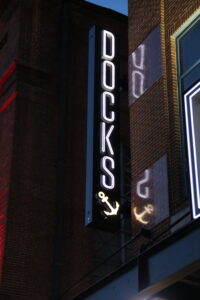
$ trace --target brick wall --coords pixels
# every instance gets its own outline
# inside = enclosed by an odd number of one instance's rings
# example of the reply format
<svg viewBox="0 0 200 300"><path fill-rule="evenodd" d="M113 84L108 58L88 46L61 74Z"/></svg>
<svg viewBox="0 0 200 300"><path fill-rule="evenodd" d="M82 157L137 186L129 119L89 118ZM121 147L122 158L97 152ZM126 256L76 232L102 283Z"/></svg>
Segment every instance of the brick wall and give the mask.
<svg viewBox="0 0 200 300"><path fill-rule="evenodd" d="M141 1L129 0L129 55L137 48L154 28L156 25L161 24L161 41L162 63L162 77L149 88L145 92L141 97L130 106L130 121L131 153L132 181L135 183L137 176L147 168L163 154L167 154L168 162L169 198L169 203L170 215L174 215L179 211L189 205L188 199L184 199L183 172L182 172L180 126L179 105L178 101L176 75L175 48L171 36L195 11L199 7L200 1ZM170 218L169 218L152 229L153 235L160 234L169 228Z"/></svg>
<svg viewBox="0 0 200 300"><path fill-rule="evenodd" d="M162 36L163 46L163 64L164 90L165 100L168 106L169 124L168 123L169 133L169 173L170 179L171 203L171 211L173 215L175 213L185 206L189 205L188 199L184 199L184 180L182 164L181 147L180 118L176 74L176 53L175 42L172 38L172 36L179 28L195 11L200 6L200 1L193 1L188 3L188 1L161 1Z"/></svg>
<svg viewBox="0 0 200 300"><path fill-rule="evenodd" d="M153 28L160 23L160 11L159 0L150 0L152 1L144 0L139 1L133 0L129 0L129 17L128 36L129 50L129 54L135 49L137 48Z"/></svg>
<svg viewBox="0 0 200 300"><path fill-rule="evenodd" d="M13 9L8 5L2 10L1 21L6 20L5 28L8 32L9 40L5 49L0 50L0 55L6 68L6 60L16 59L17 64L16 75L16 81L17 97L13 108L13 113L9 118L11 124L7 129L10 133L8 157L11 163L11 177L6 179L10 187L7 215L6 243L0 297L4 300L8 299L23 300L34 299L41 300L50 299L53 289L57 284L57 295L69 289L65 299L71 299L73 295L86 288L96 280L105 276L112 268L105 266L101 274L86 276L86 280L71 288L83 276L95 266L93 262L97 260L94 244L96 240L97 232L84 227L85 195L85 182L87 83L88 29L95 24L104 26L108 29L116 31L121 35L121 56L122 62L120 77L125 81L125 88L121 94L121 121L125 122L128 110L126 85L127 75L127 18L121 15L79 0L73 0L70 9L70 16L62 14L62 1L16 0L15 4L19 10ZM129 132L128 121L121 131L121 139L128 144ZM62 96L65 117L62 124L60 120L62 114L60 100ZM61 49L61 29L63 29L65 49ZM61 17L65 18L66 30L62 26ZM1 64L0 74L4 74L4 68ZM109 251L104 251L102 258L106 257ZM62 184L63 194L58 190ZM63 167L63 176L58 174ZM60 161L60 150L64 155ZM12 17L7 13L12 9ZM4 122L0 114L0 123ZM61 140L65 151L61 149Z"/></svg>
<svg viewBox="0 0 200 300"><path fill-rule="evenodd" d="M57 38L54 33L54 43L49 37L45 37L50 55L48 60L44 61L43 57L39 57L36 47L42 48L37 40L42 39L41 33L34 28L48 21L41 18L44 11L39 2L29 1L14 1L3 13L1 19L4 24L3 30L8 33L8 40L0 54L2 63L0 73L4 72L4 68L13 60L17 62L16 73L16 82L17 98L0 116L1 123L7 117L9 121L2 126L1 133L10 130L7 141L11 143L8 153L11 157L9 185L9 194L7 215L6 242L0 295L1 299L49 299L51 294L54 226L55 218L55 188L56 184L55 167L57 134L56 130L57 116L54 86L52 60L52 54L55 58L55 42ZM56 9L55 5L49 8L48 23L55 21ZM34 16L37 8L41 14L35 21ZM13 110L14 114L7 116ZM9 125L12 120L13 128ZM2 153L1 159L5 159Z"/></svg>

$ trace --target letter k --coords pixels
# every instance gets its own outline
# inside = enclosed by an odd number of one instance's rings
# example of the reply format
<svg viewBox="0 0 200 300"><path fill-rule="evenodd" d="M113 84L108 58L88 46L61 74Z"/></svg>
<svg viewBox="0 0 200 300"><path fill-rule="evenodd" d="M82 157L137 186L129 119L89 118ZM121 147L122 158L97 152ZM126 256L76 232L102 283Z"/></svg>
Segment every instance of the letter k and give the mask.
<svg viewBox="0 0 200 300"><path fill-rule="evenodd" d="M110 155L114 155L114 152L110 141L110 137L113 131L114 127L114 125L111 125L108 130L106 134L106 124L105 122L101 122L100 127L100 149L101 153L105 153L106 151L106 147L108 150Z"/></svg>

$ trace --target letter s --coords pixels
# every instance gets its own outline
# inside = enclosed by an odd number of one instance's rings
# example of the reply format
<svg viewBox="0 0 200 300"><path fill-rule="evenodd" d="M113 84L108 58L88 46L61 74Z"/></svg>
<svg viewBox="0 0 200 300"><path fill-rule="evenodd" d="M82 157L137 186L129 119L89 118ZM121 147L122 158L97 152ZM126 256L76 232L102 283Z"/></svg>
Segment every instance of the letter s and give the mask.
<svg viewBox="0 0 200 300"><path fill-rule="evenodd" d="M105 174L106 175L102 174L100 176L100 183L101 187L105 188L106 189L114 189L115 185L115 178L112 172L110 171L113 170L115 168L115 164L114 159L108 156L103 156L101 160L101 169Z"/></svg>

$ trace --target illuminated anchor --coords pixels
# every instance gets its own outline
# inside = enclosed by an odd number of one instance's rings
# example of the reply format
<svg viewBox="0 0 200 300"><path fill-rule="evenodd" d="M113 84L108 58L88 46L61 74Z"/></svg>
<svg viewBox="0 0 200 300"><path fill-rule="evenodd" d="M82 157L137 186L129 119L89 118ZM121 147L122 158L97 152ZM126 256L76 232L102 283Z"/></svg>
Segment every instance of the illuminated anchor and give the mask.
<svg viewBox="0 0 200 300"><path fill-rule="evenodd" d="M106 216L117 215L119 208L120 205L119 204L116 200L116 203L115 208L112 206L108 200L108 198L109 197L105 196L104 191L103 193L102 191L98 193L99 198L100 198L102 203L106 203L108 207L110 210L110 212L106 211L103 211Z"/></svg>
<svg viewBox="0 0 200 300"><path fill-rule="evenodd" d="M152 214L152 213L154 210L153 205L149 204L148 205L144 207L144 211L142 213L138 214L136 210L137 210L137 207L134 207L133 212L134 210L134 214L136 218L136 220L144 224L148 224L149 222L144 220L143 218L146 214L150 214L148 215Z"/></svg>

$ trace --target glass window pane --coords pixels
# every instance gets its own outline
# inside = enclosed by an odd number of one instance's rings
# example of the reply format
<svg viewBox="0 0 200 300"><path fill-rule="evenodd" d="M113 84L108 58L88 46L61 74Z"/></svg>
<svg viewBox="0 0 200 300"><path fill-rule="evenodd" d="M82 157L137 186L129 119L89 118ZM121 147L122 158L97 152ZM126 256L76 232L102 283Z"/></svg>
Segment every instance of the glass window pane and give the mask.
<svg viewBox="0 0 200 300"><path fill-rule="evenodd" d="M194 25L190 31L182 37L180 41L181 59L181 72L183 73L189 69L200 57L200 21L198 21L196 25Z"/></svg>
<svg viewBox="0 0 200 300"><path fill-rule="evenodd" d="M183 82L183 88L184 92L196 82L200 79L200 64L198 64L188 75L184 77ZM200 53L199 54L200 56Z"/></svg>

